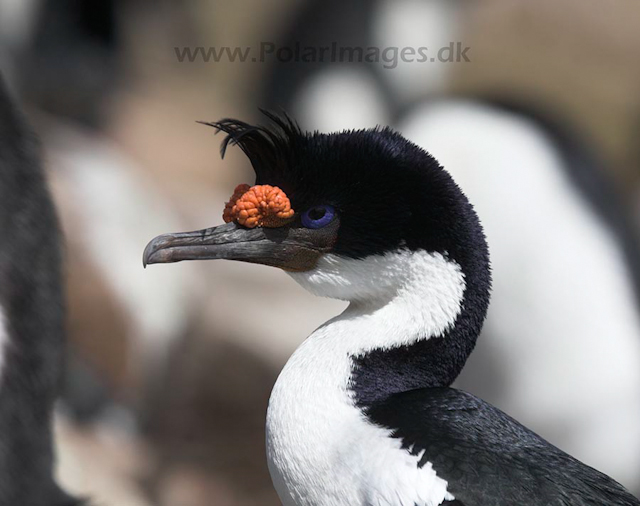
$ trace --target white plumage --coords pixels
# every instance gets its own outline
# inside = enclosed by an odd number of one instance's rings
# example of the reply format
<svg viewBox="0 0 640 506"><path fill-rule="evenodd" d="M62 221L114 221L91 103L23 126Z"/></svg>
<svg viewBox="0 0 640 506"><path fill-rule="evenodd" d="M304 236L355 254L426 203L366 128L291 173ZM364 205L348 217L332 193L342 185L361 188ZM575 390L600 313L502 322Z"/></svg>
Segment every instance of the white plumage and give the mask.
<svg viewBox="0 0 640 506"><path fill-rule="evenodd" d="M271 396L267 418L267 449L270 471L280 498L285 506L334 506L353 505L434 506L452 497L446 490L446 480L440 479L430 463L421 468L416 465L421 458L401 449L401 440L389 436L389 430L374 426L355 405L350 388L351 358L377 348L387 349L414 342L419 337L436 339L453 324L460 310L465 287L464 275L456 263L439 254L403 251L357 260L325 255L313 271L291 274L295 280L314 294L351 301L350 306L340 315L320 327L299 347L280 374Z"/></svg>

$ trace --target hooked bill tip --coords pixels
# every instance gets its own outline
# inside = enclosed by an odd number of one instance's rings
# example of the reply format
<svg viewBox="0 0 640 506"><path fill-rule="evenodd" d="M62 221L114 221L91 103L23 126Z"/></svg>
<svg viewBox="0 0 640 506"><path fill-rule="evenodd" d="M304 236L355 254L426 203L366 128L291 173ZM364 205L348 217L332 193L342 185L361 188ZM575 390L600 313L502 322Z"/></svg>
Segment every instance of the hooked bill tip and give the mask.
<svg viewBox="0 0 640 506"><path fill-rule="evenodd" d="M158 236L149 242L145 248L143 254L142 262L145 269L146 269L147 265L157 263L156 261L158 256L158 253L162 252L162 247L166 245L166 241L165 241L163 236Z"/></svg>

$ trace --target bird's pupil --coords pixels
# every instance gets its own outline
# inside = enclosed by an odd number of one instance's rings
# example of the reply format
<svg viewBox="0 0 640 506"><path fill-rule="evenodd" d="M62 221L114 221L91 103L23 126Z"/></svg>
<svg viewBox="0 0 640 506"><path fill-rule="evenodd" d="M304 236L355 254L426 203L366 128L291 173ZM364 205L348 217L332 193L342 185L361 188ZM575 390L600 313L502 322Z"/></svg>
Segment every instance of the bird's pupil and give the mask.
<svg viewBox="0 0 640 506"><path fill-rule="evenodd" d="M326 209L322 207L315 207L317 208L312 208L309 212L309 216L312 220L316 221L324 217L326 213Z"/></svg>

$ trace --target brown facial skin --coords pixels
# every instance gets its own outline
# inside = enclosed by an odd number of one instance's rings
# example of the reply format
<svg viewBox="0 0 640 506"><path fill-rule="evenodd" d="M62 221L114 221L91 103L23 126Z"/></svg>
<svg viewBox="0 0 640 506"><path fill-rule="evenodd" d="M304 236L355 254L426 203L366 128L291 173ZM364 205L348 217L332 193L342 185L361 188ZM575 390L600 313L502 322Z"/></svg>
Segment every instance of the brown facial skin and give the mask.
<svg viewBox="0 0 640 506"><path fill-rule="evenodd" d="M302 227L298 218L284 226L276 228L245 228L235 223L231 223L198 231L162 235L155 238L146 246L143 256L143 265L158 263L168 263L187 260L224 259L243 261L273 266L289 271L301 272L313 269L322 255L330 251L335 243L339 226L339 218L335 218L332 223L321 229L311 229Z"/></svg>

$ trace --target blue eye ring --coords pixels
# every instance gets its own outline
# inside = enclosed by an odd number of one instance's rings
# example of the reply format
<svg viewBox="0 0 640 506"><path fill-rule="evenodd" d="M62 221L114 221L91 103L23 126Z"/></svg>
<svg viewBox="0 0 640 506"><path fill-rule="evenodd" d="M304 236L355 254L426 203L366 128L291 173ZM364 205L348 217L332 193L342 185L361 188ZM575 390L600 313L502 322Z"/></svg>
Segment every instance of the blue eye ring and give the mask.
<svg viewBox="0 0 640 506"><path fill-rule="evenodd" d="M317 205L319 206L314 206L305 211L301 216L302 225L307 228L314 229L323 228L333 221L336 215L336 211L335 208L329 205Z"/></svg>

